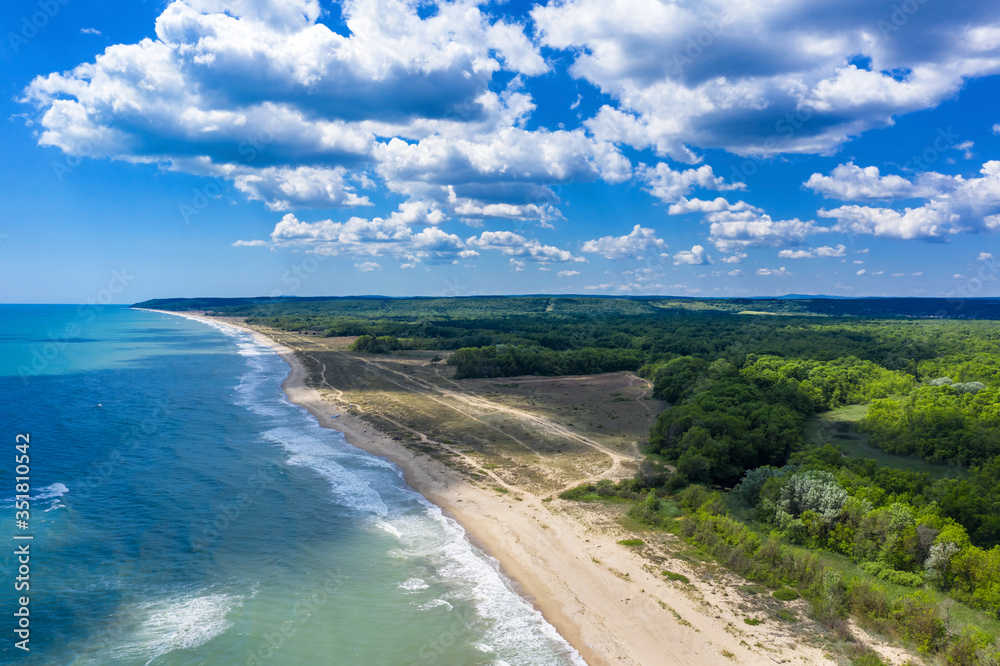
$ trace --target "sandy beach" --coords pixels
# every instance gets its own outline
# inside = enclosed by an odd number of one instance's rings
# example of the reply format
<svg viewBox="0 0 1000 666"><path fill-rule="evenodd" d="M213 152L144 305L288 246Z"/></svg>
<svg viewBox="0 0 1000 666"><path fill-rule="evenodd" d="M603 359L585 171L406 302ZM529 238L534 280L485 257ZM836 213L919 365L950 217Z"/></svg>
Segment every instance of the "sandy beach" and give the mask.
<svg viewBox="0 0 1000 666"><path fill-rule="evenodd" d="M282 388L290 400L311 412L322 426L342 432L351 445L391 460L403 469L408 484L463 525L472 540L498 561L502 570L590 665L622 664L626 665L824 663L824 650L804 643L785 626L766 620L756 626L746 625L746 605L741 603L740 580L732 578L729 585L697 580L695 572L682 561L659 562L657 567L617 541L636 536L615 524L598 523L575 503L521 492L501 494L469 482L465 477L428 456L419 454L381 433L351 409L307 385L308 369L291 349L253 329L241 326L281 356L291 368ZM690 583L670 581L661 576L661 566L689 576ZM208 319L185 313L187 317Z"/></svg>

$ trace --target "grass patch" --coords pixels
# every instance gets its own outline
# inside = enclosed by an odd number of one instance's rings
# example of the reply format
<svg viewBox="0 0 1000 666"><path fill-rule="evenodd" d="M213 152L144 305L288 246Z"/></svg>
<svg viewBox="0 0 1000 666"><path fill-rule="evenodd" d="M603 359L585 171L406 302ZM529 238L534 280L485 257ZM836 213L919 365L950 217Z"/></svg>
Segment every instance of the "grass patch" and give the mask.
<svg viewBox="0 0 1000 666"><path fill-rule="evenodd" d="M752 618L748 617L743 620L745 624L752 626L756 626L761 625L763 621L757 618Z"/></svg>
<svg viewBox="0 0 1000 666"><path fill-rule="evenodd" d="M678 581L686 584L690 583L689 579L685 575L669 571L663 571L661 574L669 580L674 581Z"/></svg>
<svg viewBox="0 0 1000 666"><path fill-rule="evenodd" d="M822 446L828 442L836 446L848 457L875 460L877 467L886 467L928 473L933 479L946 478L964 478L969 475L966 468L939 463L934 463L912 456L902 456L887 453L869 445L865 435L857 431L857 423L867 413L867 405L849 405L814 416L807 423L804 434L807 446Z"/></svg>
<svg viewBox="0 0 1000 666"><path fill-rule="evenodd" d="M766 592L766 588L754 585L745 585L740 587L740 590L745 594L753 596L759 594Z"/></svg>
<svg viewBox="0 0 1000 666"><path fill-rule="evenodd" d="M501 494L505 494L510 493L508 489L501 486L494 486L493 489L497 492Z"/></svg>
<svg viewBox="0 0 1000 666"><path fill-rule="evenodd" d="M644 545L644 541L640 539L627 539L618 541L617 543L624 546L635 547Z"/></svg>

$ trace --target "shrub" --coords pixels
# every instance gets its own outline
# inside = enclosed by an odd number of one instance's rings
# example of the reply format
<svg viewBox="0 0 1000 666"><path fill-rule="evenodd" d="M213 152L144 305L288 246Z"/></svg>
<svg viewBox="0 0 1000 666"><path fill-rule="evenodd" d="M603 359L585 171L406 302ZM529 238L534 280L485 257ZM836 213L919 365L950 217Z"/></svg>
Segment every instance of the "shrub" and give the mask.
<svg viewBox="0 0 1000 666"><path fill-rule="evenodd" d="M784 586L771 593L773 597L779 600L786 601L791 601L796 599L800 596L795 590Z"/></svg>
<svg viewBox="0 0 1000 666"><path fill-rule="evenodd" d="M733 491L737 498L744 504L751 507L756 505L760 496L761 490L768 479L776 477L780 475L780 470L771 466L766 465L761 467L747 471L739 484L735 487Z"/></svg>
<svg viewBox="0 0 1000 666"><path fill-rule="evenodd" d="M862 569L868 574L897 585L916 587L923 585L924 579L921 574L895 570L891 567L881 562L867 562L862 564Z"/></svg>
<svg viewBox="0 0 1000 666"><path fill-rule="evenodd" d="M640 539L635 538L622 540L616 542L620 545L631 547L636 547L644 545L644 541Z"/></svg>

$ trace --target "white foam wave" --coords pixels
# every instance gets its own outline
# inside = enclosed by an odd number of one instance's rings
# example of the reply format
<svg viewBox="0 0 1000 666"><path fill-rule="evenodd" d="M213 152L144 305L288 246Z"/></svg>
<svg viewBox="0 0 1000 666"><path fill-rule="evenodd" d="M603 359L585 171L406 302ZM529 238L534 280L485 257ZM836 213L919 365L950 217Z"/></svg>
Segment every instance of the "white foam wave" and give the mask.
<svg viewBox="0 0 1000 666"><path fill-rule="evenodd" d="M384 521L380 521L376 523L377 527L389 533L398 538L402 538L402 533L395 527L389 523Z"/></svg>
<svg viewBox="0 0 1000 666"><path fill-rule="evenodd" d="M29 494L29 501L33 503L52 500L49 507L46 511L56 508L65 508L59 499L69 492L69 488L65 485L61 483L55 483L50 485L37 488L35 494ZM5 505L13 505L17 501L15 497L10 497L2 500Z"/></svg>
<svg viewBox="0 0 1000 666"><path fill-rule="evenodd" d="M496 654L519 663L558 664L570 663L585 666L584 660L533 607L512 588L512 584L500 573L498 562L470 544L461 526L443 514L439 508L415 493L424 510L387 520L401 533L402 554L430 563L438 579L452 590L448 597L471 604L478 612L481 635ZM420 606L424 610L450 602L439 599Z"/></svg>
<svg viewBox="0 0 1000 666"><path fill-rule="evenodd" d="M136 610L143 619L141 625L125 643L111 649L111 658L129 660L144 659L146 664L150 664L158 658L176 650L195 648L226 631L232 624L225 618L229 612L243 604L243 596L224 594L176 596L142 604Z"/></svg>
<svg viewBox="0 0 1000 666"><path fill-rule="evenodd" d="M453 605L447 601L443 599L438 598L431 601L420 606L419 607L420 610L429 610L440 607L445 606L449 612L453 609Z"/></svg>
<svg viewBox="0 0 1000 666"><path fill-rule="evenodd" d="M429 588L429 585L421 578L414 577L403 582L398 585L399 588L410 592L415 592Z"/></svg>

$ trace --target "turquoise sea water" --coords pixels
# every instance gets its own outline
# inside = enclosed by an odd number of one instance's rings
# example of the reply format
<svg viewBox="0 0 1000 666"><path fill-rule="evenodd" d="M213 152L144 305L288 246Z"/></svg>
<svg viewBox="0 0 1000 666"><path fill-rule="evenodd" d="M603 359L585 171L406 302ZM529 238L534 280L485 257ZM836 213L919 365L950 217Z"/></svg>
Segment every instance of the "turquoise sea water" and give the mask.
<svg viewBox="0 0 1000 666"><path fill-rule="evenodd" d="M55 664L583 664L582 660L499 572L493 560L472 546L459 526L405 485L397 466L348 445L339 433L321 428L306 411L289 403L279 389L288 365L243 332L163 314L116 308L61 306L0 306L0 563L0 663ZM30 517L27 531L15 524L15 436L30 433ZM18 571L14 535L30 535L30 592L14 591ZM30 653L14 648L18 597L30 593Z"/></svg>

